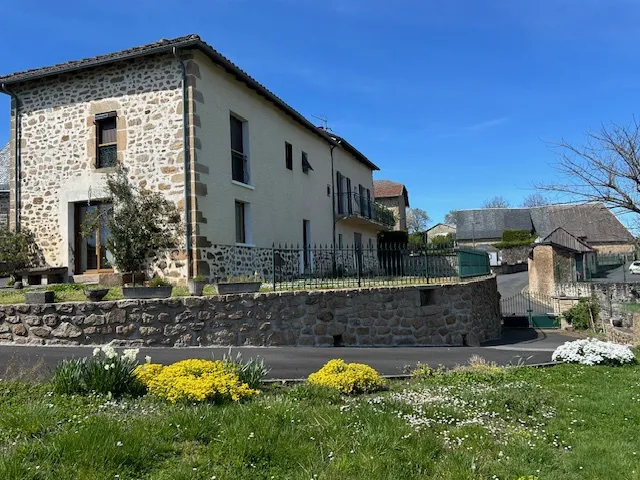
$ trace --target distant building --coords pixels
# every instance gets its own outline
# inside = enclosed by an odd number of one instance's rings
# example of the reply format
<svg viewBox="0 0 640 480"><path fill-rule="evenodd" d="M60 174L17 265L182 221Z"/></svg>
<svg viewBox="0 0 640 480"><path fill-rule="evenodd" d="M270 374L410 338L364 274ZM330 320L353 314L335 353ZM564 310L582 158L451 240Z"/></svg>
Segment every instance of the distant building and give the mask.
<svg viewBox="0 0 640 480"><path fill-rule="evenodd" d="M8 142L0 151L0 228L6 228L9 223L9 197L10 189L9 182L10 160L10 145Z"/></svg>
<svg viewBox="0 0 640 480"><path fill-rule="evenodd" d="M444 223L438 223L432 227L427 230L427 238L432 239L439 236L446 236L452 234L455 238L456 232L456 226Z"/></svg>
<svg viewBox="0 0 640 480"><path fill-rule="evenodd" d="M374 195L375 201L383 205L393 211L396 218L396 222L394 230L407 230L406 219L406 209L410 207L407 188L402 184L388 180L376 180L374 183Z"/></svg>

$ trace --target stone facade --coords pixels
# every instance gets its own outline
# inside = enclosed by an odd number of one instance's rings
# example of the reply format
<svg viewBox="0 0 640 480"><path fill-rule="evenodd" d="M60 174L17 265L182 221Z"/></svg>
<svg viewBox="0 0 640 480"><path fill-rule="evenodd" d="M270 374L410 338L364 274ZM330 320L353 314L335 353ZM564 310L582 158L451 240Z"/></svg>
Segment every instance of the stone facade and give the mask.
<svg viewBox="0 0 640 480"><path fill-rule="evenodd" d="M32 230L44 255L45 262L52 266L68 266L73 272L74 260L74 203L105 198L104 177L111 169L96 169L96 136L95 115L114 111L117 115L117 159L127 167L131 182L162 192L184 209L183 107L180 69L177 60L172 55L159 55L140 60L117 63L97 69L87 69L77 72L20 84L13 89L20 99L21 152L20 207L21 228ZM169 256L162 273L168 276L184 276L184 254ZM15 135L15 101L12 111L12 139ZM12 190L15 181L11 178Z"/></svg>
<svg viewBox="0 0 640 480"><path fill-rule="evenodd" d="M9 211L10 207L9 202L9 192L0 192L0 228L8 228L9 224Z"/></svg>
<svg viewBox="0 0 640 480"><path fill-rule="evenodd" d="M453 285L306 291L233 295L209 297L190 297L152 300L127 300L112 302L0 306L0 341L24 344L100 344L114 340L121 345L196 346L216 345L235 346L250 345L263 346L321 346L344 345L352 346L439 345L477 345L481 342L499 337L502 328L496 277L485 278Z"/></svg>

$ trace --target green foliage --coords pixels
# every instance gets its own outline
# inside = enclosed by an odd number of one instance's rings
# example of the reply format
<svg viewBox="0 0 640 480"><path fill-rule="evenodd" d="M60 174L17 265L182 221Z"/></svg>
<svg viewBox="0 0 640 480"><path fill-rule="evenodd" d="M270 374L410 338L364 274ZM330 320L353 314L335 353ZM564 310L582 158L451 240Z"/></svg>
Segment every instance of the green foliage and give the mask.
<svg viewBox="0 0 640 480"><path fill-rule="evenodd" d="M90 216L83 225L83 235L90 237L103 220L110 231L106 246L113 256L115 266L122 272L131 273L135 283L135 273L142 271L147 258L161 250L173 247L178 244L181 230L181 222L180 213L174 203L164 197L161 193L132 185L127 176L126 170L122 167L118 167L115 173L107 177L107 190L110 196L111 208Z"/></svg>
<svg viewBox="0 0 640 480"><path fill-rule="evenodd" d="M445 235L440 235L429 238L429 244L435 247L439 247L444 248L449 247L453 247L455 243L455 237L453 233L449 233Z"/></svg>
<svg viewBox="0 0 640 480"><path fill-rule="evenodd" d="M206 281L205 277L201 275L198 275L190 279L194 282L206 282Z"/></svg>
<svg viewBox="0 0 640 480"><path fill-rule="evenodd" d="M0 229L0 267L4 273L8 273L13 277L17 271L28 268L37 266L42 263L42 254L37 245L33 233L27 230L23 230L19 232L11 231L7 229Z"/></svg>
<svg viewBox="0 0 640 480"><path fill-rule="evenodd" d="M137 363L135 357L138 351L134 349L125 350L123 355L118 355L111 346L94 349L94 356L68 360L64 359L55 369L53 381L54 391L61 394L77 394L84 395L92 393L103 394L108 394L116 398L125 395L137 396L143 394L145 389L134 373Z"/></svg>
<svg viewBox="0 0 640 480"><path fill-rule="evenodd" d="M149 285L151 287L159 287L172 286L172 284L165 279L159 276L155 276L150 280Z"/></svg>
<svg viewBox="0 0 640 480"><path fill-rule="evenodd" d="M420 248L425 246L425 233L423 232L417 232L409 234L409 240L408 242L409 246L416 248Z"/></svg>
<svg viewBox="0 0 640 480"><path fill-rule="evenodd" d="M531 245L535 240L535 236L528 230L514 230L506 229L503 233L501 242L495 244L495 247L499 249L511 248L515 247Z"/></svg>
<svg viewBox="0 0 640 480"><path fill-rule="evenodd" d="M578 330L586 330L598 324L598 317L600 309L597 299L593 296L589 298L581 298L578 303L564 313L563 316L568 323Z"/></svg>
<svg viewBox="0 0 640 480"><path fill-rule="evenodd" d="M249 359L244 361L241 352L237 352L235 356L232 355L232 351L230 347L228 353L224 354L222 361L227 364L232 366L232 370L237 374L241 383L245 383L252 389L259 389L264 379L272 369L264 363L264 359L258 357Z"/></svg>

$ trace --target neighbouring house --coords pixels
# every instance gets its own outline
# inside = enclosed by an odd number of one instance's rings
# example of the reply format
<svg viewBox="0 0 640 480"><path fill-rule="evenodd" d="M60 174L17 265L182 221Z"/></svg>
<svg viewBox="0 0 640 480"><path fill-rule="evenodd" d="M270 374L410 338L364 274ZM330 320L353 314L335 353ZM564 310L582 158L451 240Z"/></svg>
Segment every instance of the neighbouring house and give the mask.
<svg viewBox="0 0 640 480"><path fill-rule="evenodd" d="M438 223L432 227L427 230L427 238L430 239L441 236L446 236L450 234L455 237L456 235L456 226L444 223Z"/></svg>
<svg viewBox="0 0 640 480"><path fill-rule="evenodd" d="M10 154L10 147L8 142L0 151L0 228L7 228L9 223L9 197L10 193L9 182Z"/></svg>
<svg viewBox="0 0 640 480"><path fill-rule="evenodd" d="M571 283L587 279L596 268L596 250L586 243L570 233L562 227L558 227L534 245L530 252L528 261L529 277L529 290L535 292L550 296L555 295L556 291L556 285L562 283Z"/></svg>
<svg viewBox="0 0 640 480"><path fill-rule="evenodd" d="M392 212L374 202L373 171L379 168L344 139L319 128L196 35L189 35L108 54L8 75L0 77L3 92L11 95L10 186L10 227L32 230L49 266L67 267L69 275L107 273L113 271L105 245L107 229L99 228L95 237L82 238L79 227L89 212L106 207L105 177L118 163L125 166L133 183L158 191L176 203L183 213L185 232L183 244L150 260L150 270L181 282L197 274L211 278L260 269L260 262L272 264L271 245L281 243L305 245L294 260L304 272L313 258L307 245L336 243L374 245L378 231L393 227Z"/></svg>
<svg viewBox="0 0 640 480"><path fill-rule="evenodd" d="M633 255L635 248L635 238L609 209L601 203L588 203L586 204L575 204L555 205L527 208L507 208L464 210L458 211L457 224L457 239L459 244L469 246L481 244L494 244L502 241L502 233L506 230L527 230L539 239L547 238L556 228L561 228L588 245L600 254L622 254Z"/></svg>
<svg viewBox="0 0 640 480"><path fill-rule="evenodd" d="M376 201L393 211L396 219L394 230L407 230L406 217L406 209L410 207L409 203L408 192L405 186L402 184L388 180L376 180L374 183L374 197Z"/></svg>

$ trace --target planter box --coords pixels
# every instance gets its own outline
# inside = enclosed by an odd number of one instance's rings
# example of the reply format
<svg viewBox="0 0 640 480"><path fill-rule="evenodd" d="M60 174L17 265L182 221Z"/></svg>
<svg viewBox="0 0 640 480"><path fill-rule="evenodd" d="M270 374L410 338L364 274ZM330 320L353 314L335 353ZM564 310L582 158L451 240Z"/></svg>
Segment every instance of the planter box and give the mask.
<svg viewBox="0 0 640 480"><path fill-rule="evenodd" d="M90 290L84 290L85 297L89 300L93 302L97 302L102 301L104 297L108 294L109 290L110 289L92 289Z"/></svg>
<svg viewBox="0 0 640 480"><path fill-rule="evenodd" d="M204 288L207 284L207 282L203 281L197 281L189 280L188 283L188 290L190 295L195 296L202 296Z"/></svg>
<svg viewBox="0 0 640 480"><path fill-rule="evenodd" d="M217 291L219 295L233 294L244 293L254 293L259 291L262 284L262 282L241 282L239 283L217 283L216 285Z"/></svg>
<svg viewBox="0 0 640 480"><path fill-rule="evenodd" d="M54 303L54 291L40 291L38 292L29 292L25 293L25 302L28 304L39 304Z"/></svg>
<svg viewBox="0 0 640 480"><path fill-rule="evenodd" d="M172 288L171 286L147 287L140 286L142 287L123 287L122 292L124 298L131 299L140 299L163 298L167 298L171 296Z"/></svg>

